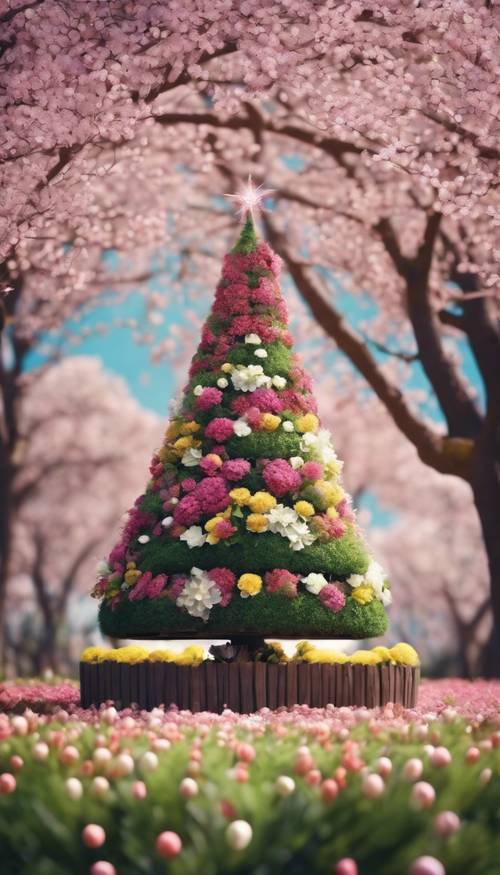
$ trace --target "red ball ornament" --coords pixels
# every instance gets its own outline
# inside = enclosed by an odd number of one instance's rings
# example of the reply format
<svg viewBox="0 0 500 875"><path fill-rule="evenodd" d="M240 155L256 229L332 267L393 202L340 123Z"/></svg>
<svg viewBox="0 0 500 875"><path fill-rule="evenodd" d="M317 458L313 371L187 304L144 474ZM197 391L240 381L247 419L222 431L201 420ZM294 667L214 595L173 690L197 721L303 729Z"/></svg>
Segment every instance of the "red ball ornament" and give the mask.
<svg viewBox="0 0 500 875"><path fill-rule="evenodd" d="M94 824L88 824L82 831L81 837L84 844L88 847L94 849L102 846L106 839L106 834L104 829L100 825Z"/></svg>
<svg viewBox="0 0 500 875"><path fill-rule="evenodd" d="M177 833L170 831L164 831L158 835L155 845L158 854L165 859L169 859L177 856L180 852L182 848L182 841Z"/></svg>

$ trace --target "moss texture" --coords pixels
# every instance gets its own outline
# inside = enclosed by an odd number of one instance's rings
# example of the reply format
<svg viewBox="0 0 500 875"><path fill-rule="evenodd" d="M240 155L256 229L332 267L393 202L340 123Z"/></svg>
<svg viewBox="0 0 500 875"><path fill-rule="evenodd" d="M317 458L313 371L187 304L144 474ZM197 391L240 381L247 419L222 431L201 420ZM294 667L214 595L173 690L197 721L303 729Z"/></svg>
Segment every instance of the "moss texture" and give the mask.
<svg viewBox="0 0 500 875"><path fill-rule="evenodd" d="M152 571L154 575L161 573L189 572L193 566L206 569L222 566L230 568L237 573L265 571L274 568L285 568L294 573L320 572L342 578L354 573L362 574L367 570L369 558L363 543L352 529L341 538L322 544L317 542L299 551L291 551L288 540L278 535L267 533L255 535L248 533L244 542L231 545L223 542L212 546L208 545L198 548L189 548L185 542L166 538L153 540L140 549L137 563L142 571Z"/></svg>
<svg viewBox="0 0 500 875"><path fill-rule="evenodd" d="M300 446L301 436L296 433L289 433L279 430L274 432L256 431L244 437L231 437L225 444L228 455L233 458L260 459L265 458L272 459L276 458L287 459L291 457L301 455Z"/></svg>
<svg viewBox="0 0 500 875"><path fill-rule="evenodd" d="M226 608L214 607L207 623L178 609L168 598L123 603L113 610L105 604L101 606L99 618L102 632L112 637L125 638L130 636L147 638L156 637L175 638L176 634L182 637L221 637L251 634L258 634L264 637L301 638L314 637L358 639L385 634L387 626L387 616L381 603L376 601L366 606L360 606L350 597L343 610L335 614L324 608L319 599L308 593L301 594L295 599L261 593L255 597L244 600L236 596Z"/></svg>
<svg viewBox="0 0 500 875"><path fill-rule="evenodd" d="M237 243L233 248L232 253L237 254L239 253L244 254L248 254L254 251L257 247L257 237L253 219L249 214L244 225Z"/></svg>

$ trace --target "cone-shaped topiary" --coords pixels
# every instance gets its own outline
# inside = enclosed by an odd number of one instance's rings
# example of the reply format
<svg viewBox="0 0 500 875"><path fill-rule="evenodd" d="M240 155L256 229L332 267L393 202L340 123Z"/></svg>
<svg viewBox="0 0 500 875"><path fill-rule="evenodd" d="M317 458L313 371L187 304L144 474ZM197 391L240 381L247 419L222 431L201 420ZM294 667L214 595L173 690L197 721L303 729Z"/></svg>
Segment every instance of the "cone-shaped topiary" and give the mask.
<svg viewBox="0 0 500 875"><path fill-rule="evenodd" d="M350 503L340 481L341 467L326 430L321 428L309 379L292 350L286 307L279 288L280 260L265 243L257 240L252 219L248 217L237 245L225 259L212 310L203 328L201 342L192 362L182 402L168 426L163 447L153 456L149 486L132 508L121 539L101 568L94 595L103 599L99 617L103 633L118 637L256 636L362 638L384 633L387 624L385 606L391 598L383 570L368 555Z"/></svg>

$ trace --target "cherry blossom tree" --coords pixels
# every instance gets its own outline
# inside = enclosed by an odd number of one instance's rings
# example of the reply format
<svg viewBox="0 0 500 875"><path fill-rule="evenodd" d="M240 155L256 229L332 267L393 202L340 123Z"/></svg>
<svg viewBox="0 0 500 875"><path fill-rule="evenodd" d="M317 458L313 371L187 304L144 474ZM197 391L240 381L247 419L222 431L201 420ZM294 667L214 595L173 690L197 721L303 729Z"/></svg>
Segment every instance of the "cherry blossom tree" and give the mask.
<svg viewBox="0 0 500 875"><path fill-rule="evenodd" d="M265 222L266 231L285 259L296 288L321 327L316 332L319 356L333 340L366 380L424 463L440 473L454 475L471 487L488 553L495 627L500 629L500 559L497 533L500 499L498 472L500 403L497 377L500 361L494 290L497 278L491 220L496 203L496 135L495 26L491 3L473 0L419 3L273 3L260 0L150 4L135 2L90 3L13 0L0 9L3 30L0 96L4 125L1 152L3 262L0 279L12 291L5 301L13 357L2 373L4 427L0 444L0 481L11 484L19 439L16 408L22 393L21 370L27 353L47 327L60 328L68 317L98 298L109 279L102 253L113 248L126 255L117 285L129 290L131 279L149 276L155 247L165 245L177 255L178 275L169 292L189 288L194 298L213 280L229 219L213 195L231 189L250 172L275 190L276 211ZM401 389L413 361L420 361L445 429L428 420L412 395ZM355 296L370 292L377 313L366 326L350 325L343 314L340 282ZM486 391L486 411L464 378L457 355L457 337L476 360ZM174 351L170 337L157 353Z"/></svg>
<svg viewBox="0 0 500 875"><path fill-rule="evenodd" d="M15 620L34 602L41 620L37 637L26 649L26 642L20 641L20 647L31 651L35 672L47 667L57 670L63 631L71 598L79 590L87 593L95 576L96 562L104 555L125 511L141 491L152 450L160 443L162 428L159 418L145 410L131 397L121 379L107 375L97 359L75 356L48 369L27 387L20 412L23 439L14 493L15 511L12 559L7 601L8 614ZM15 635L11 633L11 649L15 648Z"/></svg>

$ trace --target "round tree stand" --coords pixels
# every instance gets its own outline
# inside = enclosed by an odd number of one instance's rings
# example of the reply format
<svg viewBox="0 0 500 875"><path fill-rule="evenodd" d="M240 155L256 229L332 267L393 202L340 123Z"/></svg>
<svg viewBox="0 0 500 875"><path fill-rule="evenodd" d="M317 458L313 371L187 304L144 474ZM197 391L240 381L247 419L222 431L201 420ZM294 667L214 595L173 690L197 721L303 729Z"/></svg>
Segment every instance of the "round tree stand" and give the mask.
<svg viewBox="0 0 500 875"><path fill-rule="evenodd" d="M145 662L130 664L108 661L97 663L80 662L81 704L85 708L112 700L118 708L135 704L146 710L162 704L196 712L205 711L220 713L226 708L238 713L250 713L264 707L272 709L303 704L313 707L338 706L364 706L370 708L393 702L410 708L416 705L420 672L419 668L384 663L373 666L344 664L318 664L298 663L278 664L242 661L226 663L207 660L198 667L183 666L162 662Z"/></svg>

